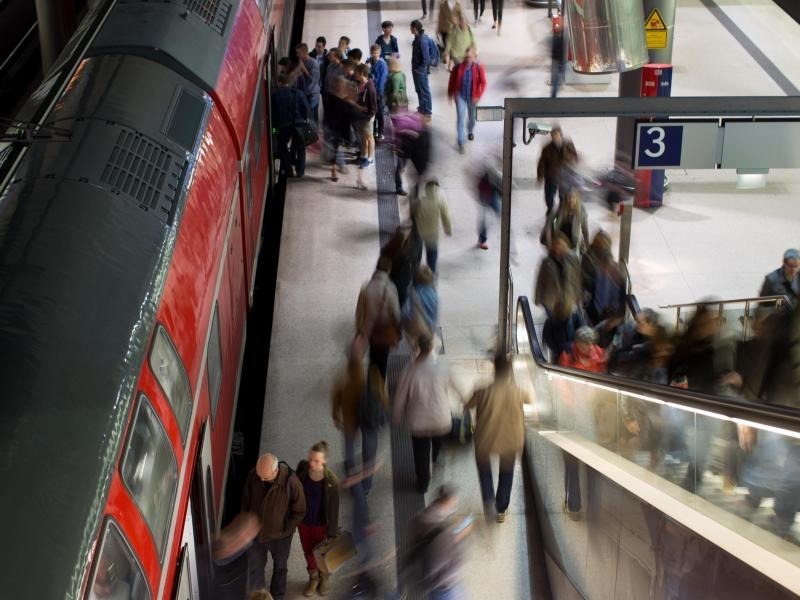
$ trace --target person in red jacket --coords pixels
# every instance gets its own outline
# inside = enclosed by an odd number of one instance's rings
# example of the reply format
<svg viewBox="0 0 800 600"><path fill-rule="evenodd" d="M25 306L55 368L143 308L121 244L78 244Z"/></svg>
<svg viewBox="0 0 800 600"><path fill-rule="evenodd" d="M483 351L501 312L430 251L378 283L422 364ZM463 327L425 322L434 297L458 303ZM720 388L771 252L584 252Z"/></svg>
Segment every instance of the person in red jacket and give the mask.
<svg viewBox="0 0 800 600"><path fill-rule="evenodd" d="M560 356L558 361L559 365L597 373L602 373L606 372L606 364L607 360L603 349L597 345L597 334L593 329L587 326L583 326L577 330L574 341L572 345L571 352L563 351Z"/></svg>
<svg viewBox="0 0 800 600"><path fill-rule="evenodd" d="M475 126L477 103L485 91L486 85L486 77L484 68L476 59L476 49L472 47L467 50L462 62L451 71L448 87L448 96L456 101L457 115L457 142L460 153L464 154L465 132L465 120L469 141L474 139L473 131Z"/></svg>

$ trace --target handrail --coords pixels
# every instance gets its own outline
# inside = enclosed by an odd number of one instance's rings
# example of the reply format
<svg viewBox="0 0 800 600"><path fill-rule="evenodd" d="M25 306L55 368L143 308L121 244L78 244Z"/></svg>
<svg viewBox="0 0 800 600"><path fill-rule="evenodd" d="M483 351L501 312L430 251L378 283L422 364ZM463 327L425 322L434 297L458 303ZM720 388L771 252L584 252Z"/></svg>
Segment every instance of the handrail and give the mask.
<svg viewBox="0 0 800 600"><path fill-rule="evenodd" d="M519 296L517 303L517 311L521 310L533 357L538 367L546 372L557 374L616 389L624 394L649 396L659 401L667 402L693 410L715 413L729 419L755 421L756 423L800 433L800 412L781 406L751 403L744 400L701 393L696 391L649 383L618 376L584 371L547 362L535 330L529 299L525 296Z"/></svg>
<svg viewBox="0 0 800 600"><path fill-rule="evenodd" d="M505 351L509 353L517 351L515 336L511 335L513 331L514 317L516 311L512 310L514 302L514 282L511 268L508 271L508 290L507 305L506 334L506 346Z"/></svg>
<svg viewBox="0 0 800 600"><path fill-rule="evenodd" d="M720 299L722 300L710 299L705 301L677 304L659 305L659 308L665 309L690 307L725 304L730 304L748 302L784 302L788 303L788 298L784 295L774 295L772 296L760 296L737 299Z"/></svg>

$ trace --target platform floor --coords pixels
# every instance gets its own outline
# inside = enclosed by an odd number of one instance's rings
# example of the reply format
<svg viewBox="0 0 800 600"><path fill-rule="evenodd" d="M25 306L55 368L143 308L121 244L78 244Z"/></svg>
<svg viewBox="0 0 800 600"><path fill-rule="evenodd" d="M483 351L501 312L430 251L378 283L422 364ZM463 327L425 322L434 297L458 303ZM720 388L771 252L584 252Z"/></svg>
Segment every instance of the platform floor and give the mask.
<svg viewBox="0 0 800 600"><path fill-rule="evenodd" d="M344 349L352 334L357 291L373 270L379 251L379 216L376 207L376 167L367 170L367 192L356 191L354 167L334 184L317 156L310 155L304 180L291 180L287 188L261 446L294 465L319 438L331 442L331 464L341 473L342 442L329 417L329 391L344 362ZM634 212L630 267L634 290L643 306L692 301L704 296L743 297L757 292L764 274L778 266L783 249L800 245L796 204L800 189L800 170L771 172L767 188L754 192L735 189L735 174L728 171L669 171L671 186L661 210ZM446 352L440 359L448 364L459 387L468 393L476 381L491 376L485 360L496 336L499 260L499 228L491 229L488 251L477 249L475 179L483 162L501 154L501 123L480 123L464 157L455 150L455 111L446 98L447 71L442 67L432 73L435 151L431 174L438 176L448 196L453 223L453 237L440 241L439 269L440 321ZM675 35L673 95L783 95L800 84L800 27L769 0L678 0ZM492 31L490 2L482 22L475 27L480 59L486 67L489 85L483 104L500 104L505 96L543 96L549 94L549 24L545 11L507 2L502 36ZM529 590L521 478L518 468L511 517L505 525L475 532L466 576L471 597L528 598ZM383 19L394 20L412 107L415 99L410 75L411 39L407 24L421 12L416 0L339 2L316 0L306 3L304 38L310 45L323 34L332 48L343 34L366 53ZM519 143L515 149L512 235L515 294L532 294L532 284L544 252L538 240L544 217L543 189L535 181L535 167L542 145L538 137L529 147ZM370 498L384 560L380 577L388 584L395 578L395 538L390 435L385 429L378 446L383 463ZM611 165L614 143L614 119L587 121L573 119L560 124L575 142L587 169L603 169ZM463 512L480 512L478 485L470 448L452 448L435 481L456 481L464 494ZM591 233L602 227L618 238L619 221L599 203L587 200ZM305 568L297 539L290 564L290 598L300 597L305 580ZM563 96L616 95L616 77L605 85L566 86ZM345 594L344 576L333 579L337 596ZM349 527L349 507L345 503L342 526ZM407 214L407 201L399 198L399 215Z"/></svg>

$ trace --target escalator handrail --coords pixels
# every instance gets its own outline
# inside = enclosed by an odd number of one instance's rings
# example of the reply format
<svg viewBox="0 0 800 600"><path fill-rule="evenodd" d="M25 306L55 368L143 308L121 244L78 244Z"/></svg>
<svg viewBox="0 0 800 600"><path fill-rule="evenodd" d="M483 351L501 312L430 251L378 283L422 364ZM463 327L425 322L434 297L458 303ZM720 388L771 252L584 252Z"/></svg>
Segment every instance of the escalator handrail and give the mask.
<svg viewBox="0 0 800 600"><path fill-rule="evenodd" d="M525 296L519 296L517 302L517 313L521 310L533 357L538 367L546 372L562 375L616 389L621 393L644 395L662 401L685 407L691 410L709 411L729 418L746 420L759 424L800 432L800 413L792 409L773 405L752 403L745 400L713 395L635 380L624 377L584 371L547 362L535 330L529 299Z"/></svg>

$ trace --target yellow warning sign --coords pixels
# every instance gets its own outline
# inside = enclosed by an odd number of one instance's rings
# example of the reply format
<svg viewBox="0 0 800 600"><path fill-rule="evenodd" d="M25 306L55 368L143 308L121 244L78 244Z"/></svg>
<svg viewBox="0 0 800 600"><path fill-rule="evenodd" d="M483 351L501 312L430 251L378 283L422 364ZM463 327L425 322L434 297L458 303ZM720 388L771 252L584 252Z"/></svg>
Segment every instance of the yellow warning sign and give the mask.
<svg viewBox="0 0 800 600"><path fill-rule="evenodd" d="M648 49L667 49L667 28L657 8L654 8L645 21L645 28L646 44Z"/></svg>

